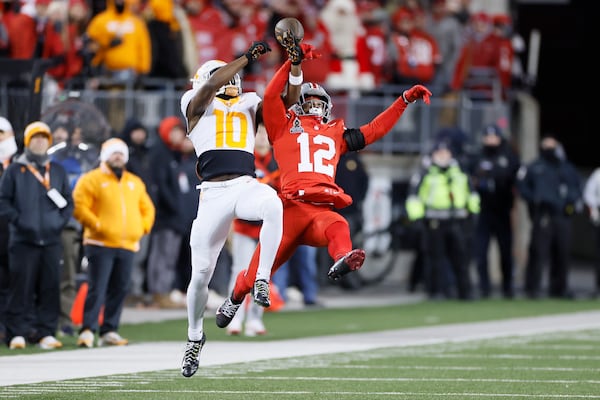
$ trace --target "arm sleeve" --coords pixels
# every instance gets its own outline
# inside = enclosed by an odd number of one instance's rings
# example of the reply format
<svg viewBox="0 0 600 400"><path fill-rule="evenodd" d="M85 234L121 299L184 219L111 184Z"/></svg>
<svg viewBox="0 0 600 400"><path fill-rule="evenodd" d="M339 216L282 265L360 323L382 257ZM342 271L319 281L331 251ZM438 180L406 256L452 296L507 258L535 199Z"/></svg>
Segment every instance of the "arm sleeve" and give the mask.
<svg viewBox="0 0 600 400"><path fill-rule="evenodd" d="M13 200L15 196L15 181L14 183L13 175L9 170L5 170L0 181L0 216L4 217L9 221L14 221L18 218L19 214L18 210L13 206Z"/></svg>
<svg viewBox="0 0 600 400"><path fill-rule="evenodd" d="M285 127L287 122L286 109L281 95L285 87L291 67L291 62L287 59L282 66L277 71L265 89L263 103L263 114L264 124L270 141L272 144Z"/></svg>
<svg viewBox="0 0 600 400"><path fill-rule="evenodd" d="M533 192L530 186L530 174L528 174L528 167L522 166L519 170L517 177L517 180L516 184L517 190L520 195L526 202L530 204L534 202Z"/></svg>
<svg viewBox="0 0 600 400"><path fill-rule="evenodd" d="M393 102L389 107L367 124L361 126L360 129L365 138L365 145L368 145L376 141L381 138L390 131L400 118L405 110L407 106L401 96Z"/></svg>
<svg viewBox="0 0 600 400"><path fill-rule="evenodd" d="M107 21L102 17L96 17L91 20L87 27L86 32L90 38L103 48L108 47L112 37L109 36L105 30L106 23Z"/></svg>

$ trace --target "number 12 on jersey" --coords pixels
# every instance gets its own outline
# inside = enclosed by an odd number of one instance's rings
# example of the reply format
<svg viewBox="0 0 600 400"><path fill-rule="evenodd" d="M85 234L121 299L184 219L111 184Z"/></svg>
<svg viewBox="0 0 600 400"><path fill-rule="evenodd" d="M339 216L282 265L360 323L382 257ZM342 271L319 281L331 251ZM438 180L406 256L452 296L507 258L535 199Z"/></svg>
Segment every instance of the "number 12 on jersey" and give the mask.
<svg viewBox="0 0 600 400"><path fill-rule="evenodd" d="M314 172L324 174L334 178L334 167L331 163L331 161L335 156L336 151L335 142L332 138L322 135L317 135L311 138L307 132L304 132L297 136L297 142L300 148L300 161L298 164L298 172ZM319 147L316 151L311 150L311 143Z"/></svg>

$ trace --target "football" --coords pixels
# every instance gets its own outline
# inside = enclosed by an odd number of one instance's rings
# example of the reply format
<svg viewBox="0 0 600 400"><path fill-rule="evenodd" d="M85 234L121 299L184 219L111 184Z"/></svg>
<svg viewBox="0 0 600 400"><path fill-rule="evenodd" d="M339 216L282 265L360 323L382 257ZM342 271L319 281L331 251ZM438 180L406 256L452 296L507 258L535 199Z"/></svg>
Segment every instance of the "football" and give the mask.
<svg viewBox="0 0 600 400"><path fill-rule="evenodd" d="M285 46L284 42L286 38L288 32L290 32L293 38L295 38L299 42L303 40L304 34L304 29L302 25L298 19L291 17L280 19L277 23L274 30L275 36L277 40L281 45Z"/></svg>

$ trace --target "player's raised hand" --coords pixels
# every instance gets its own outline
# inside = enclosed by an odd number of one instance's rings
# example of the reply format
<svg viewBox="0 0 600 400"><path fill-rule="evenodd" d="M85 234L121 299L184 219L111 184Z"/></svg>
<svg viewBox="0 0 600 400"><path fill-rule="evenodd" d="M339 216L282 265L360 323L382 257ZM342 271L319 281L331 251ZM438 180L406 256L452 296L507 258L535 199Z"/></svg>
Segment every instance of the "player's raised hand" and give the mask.
<svg viewBox="0 0 600 400"><path fill-rule="evenodd" d="M245 55L249 62L256 60L262 55L272 50L267 43L263 41L254 41L249 48Z"/></svg>
<svg viewBox="0 0 600 400"><path fill-rule="evenodd" d="M432 94L429 89L422 85L417 84L410 88L404 91L402 95L403 98L406 103L412 103L421 98L426 104L430 104L430 97Z"/></svg>
<svg viewBox="0 0 600 400"><path fill-rule="evenodd" d="M289 60L295 65L299 65L305 57L302 46L296 39L289 45L285 45L284 47L288 55Z"/></svg>

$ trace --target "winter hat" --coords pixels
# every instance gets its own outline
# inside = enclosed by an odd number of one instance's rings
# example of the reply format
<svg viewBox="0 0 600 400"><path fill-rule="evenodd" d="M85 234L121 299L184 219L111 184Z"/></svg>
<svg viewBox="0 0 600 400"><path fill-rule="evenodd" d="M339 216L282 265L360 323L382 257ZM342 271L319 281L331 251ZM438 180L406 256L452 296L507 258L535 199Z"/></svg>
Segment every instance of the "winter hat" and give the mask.
<svg viewBox="0 0 600 400"><path fill-rule="evenodd" d="M170 134L172 130L176 127L181 127L185 132L185 127L182 120L176 116L171 116L163 119L160 124L158 128L159 135L163 142L170 148L172 148L172 144L170 138Z"/></svg>
<svg viewBox="0 0 600 400"><path fill-rule="evenodd" d="M450 143L446 140L442 139L435 142L433 144L430 152L433 153L439 150L445 149L451 152L452 154L452 147Z"/></svg>
<svg viewBox="0 0 600 400"><path fill-rule="evenodd" d="M492 16L492 21L494 25L498 26L502 26L511 25L512 21L510 16L506 14L497 14Z"/></svg>
<svg viewBox="0 0 600 400"><path fill-rule="evenodd" d="M106 162L113 153L119 152L123 154L126 162L128 161L129 157L129 151L128 147L124 141L118 138L110 138L103 143L101 148L100 159L102 162Z"/></svg>
<svg viewBox="0 0 600 400"><path fill-rule="evenodd" d="M499 137L503 137L502 132L498 125L494 124L490 124L490 125L485 126L483 130L482 131L482 135L485 136L490 135L494 135Z"/></svg>
<svg viewBox="0 0 600 400"><path fill-rule="evenodd" d="M125 125L119 136L129 147L134 144L131 137L131 133L136 130L140 129L146 132L146 140L148 139L149 133L147 127L140 121L134 118L129 118L125 123Z"/></svg>
<svg viewBox="0 0 600 400"><path fill-rule="evenodd" d="M5 132L14 132L11 123L5 118L0 116L0 131Z"/></svg>
<svg viewBox="0 0 600 400"><path fill-rule="evenodd" d="M31 123L25 128L24 135L24 146L29 148L30 141L32 137L36 134L45 134L47 137L51 146L52 142L52 135L50 127L46 123L39 121Z"/></svg>

